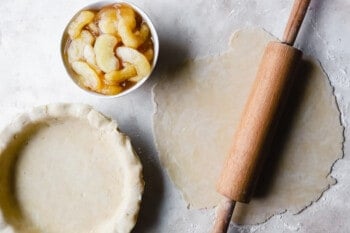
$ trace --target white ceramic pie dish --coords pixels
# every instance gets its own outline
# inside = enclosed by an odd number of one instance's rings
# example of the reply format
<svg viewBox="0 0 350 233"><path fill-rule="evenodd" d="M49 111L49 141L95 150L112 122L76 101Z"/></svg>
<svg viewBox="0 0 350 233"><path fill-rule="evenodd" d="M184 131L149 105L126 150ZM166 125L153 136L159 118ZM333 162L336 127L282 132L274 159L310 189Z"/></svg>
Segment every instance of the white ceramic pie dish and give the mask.
<svg viewBox="0 0 350 233"><path fill-rule="evenodd" d="M61 233L83 233L88 232L103 233L116 232L123 233L130 232L136 222L142 195L144 184L142 177L142 166L131 145L129 138L118 131L116 122L107 118L87 105L73 104L54 104L35 108L30 112L22 114L11 123L0 135L0 232Z"/></svg>

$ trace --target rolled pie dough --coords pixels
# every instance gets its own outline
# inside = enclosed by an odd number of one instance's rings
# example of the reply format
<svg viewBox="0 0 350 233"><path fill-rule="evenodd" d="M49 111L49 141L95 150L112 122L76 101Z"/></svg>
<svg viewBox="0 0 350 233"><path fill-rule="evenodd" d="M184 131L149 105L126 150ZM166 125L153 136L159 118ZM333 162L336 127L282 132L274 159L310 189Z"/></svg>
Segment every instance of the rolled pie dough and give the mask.
<svg viewBox="0 0 350 233"><path fill-rule="evenodd" d="M247 29L236 32L231 38L229 50L221 55L189 61L174 73L169 74L158 83L154 89L154 100L156 104L156 112L154 116L154 128L156 143L161 161L175 185L182 193L185 200L194 208L204 208L216 206L221 197L215 190L216 182L224 160L227 155L234 131L256 74L259 62L267 42L277 39L260 29ZM234 214L234 221L240 224L254 224L263 222L275 214L282 213L287 210L293 213L298 213L320 197L323 191L336 182L329 174L333 163L342 156L343 129L340 123L340 115L328 80L318 63L311 59L304 59L299 70L285 113L278 128L276 138L268 154L264 172L258 184L256 195L249 205L239 204Z"/></svg>
<svg viewBox="0 0 350 233"><path fill-rule="evenodd" d="M136 221L143 190L142 168L138 158L133 150L128 137L118 132L116 123L97 112L87 105L56 104L36 108L32 111L24 114L17 118L0 136L0 217L0 232L43 233L84 233L89 232L100 233L117 232L121 233L130 232Z"/></svg>

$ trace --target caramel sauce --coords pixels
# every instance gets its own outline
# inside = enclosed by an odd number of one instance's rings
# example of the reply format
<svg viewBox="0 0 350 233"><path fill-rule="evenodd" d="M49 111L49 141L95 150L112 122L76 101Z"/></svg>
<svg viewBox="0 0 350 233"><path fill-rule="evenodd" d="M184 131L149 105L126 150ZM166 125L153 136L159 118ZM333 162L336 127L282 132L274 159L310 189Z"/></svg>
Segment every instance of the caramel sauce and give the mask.
<svg viewBox="0 0 350 233"><path fill-rule="evenodd" d="M133 31L134 33L140 30L142 24L148 25L141 15L130 6L127 4L122 3L122 4L118 3L116 4L108 5L104 7L99 10L91 9L86 9L94 13L95 13L95 17L91 23L85 26L84 26L82 30L86 30L90 32L93 36L94 40L103 33L99 27L99 21L101 18L101 13L109 9L116 9L117 21L120 16L120 8L127 8L132 9L135 15L136 26ZM149 62L151 66L154 58L154 45L152 36L150 31L148 37L140 46L139 45L136 49L147 57ZM116 84L122 88L121 92L129 89L136 85L137 82L129 81L131 80L127 80ZM123 46L122 40L116 36L118 39L118 43L113 50L114 50L114 55L118 58L119 62L119 70L124 68L124 65L120 59L115 52L117 47ZM69 36L65 44L64 51L64 57L69 65L67 51L72 41ZM102 93L96 90L92 90L91 88L84 86L78 76L76 80L79 85L85 89L96 92L102 94ZM109 85L104 82L104 77L105 73L102 71L96 72L103 84L101 85ZM91 45L94 46L94 44Z"/></svg>

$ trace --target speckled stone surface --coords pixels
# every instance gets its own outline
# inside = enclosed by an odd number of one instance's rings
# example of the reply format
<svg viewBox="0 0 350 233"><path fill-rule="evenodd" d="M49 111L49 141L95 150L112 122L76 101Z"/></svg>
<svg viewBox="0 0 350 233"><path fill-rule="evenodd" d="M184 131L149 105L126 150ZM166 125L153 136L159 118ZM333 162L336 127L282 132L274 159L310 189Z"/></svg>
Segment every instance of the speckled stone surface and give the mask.
<svg viewBox="0 0 350 233"><path fill-rule="evenodd" d="M230 34L237 29L249 27L262 27L276 36L281 37L293 0L205 0L179 1L171 0L131 1L144 9L153 20L159 34L161 51L158 65L150 80L132 94L117 99L102 99L91 96L78 89L67 76L60 58L60 41L63 30L72 15L82 7L94 2L86 0L76 1L40 1L2 0L0 4L0 126L1 130L18 113L38 105L56 102L79 102L91 104L98 110L118 120L121 129L130 135L143 163L146 188L139 220L134 232L147 232L158 233L169 232L194 233L209 232L214 216L214 210L189 210L178 191L174 187L159 163L154 145L151 120L153 109L151 89L156 82L162 78L162 73L173 69L185 59L220 53L226 49ZM313 0L305 23L297 40L296 46L320 61L332 84L340 109L345 129L344 158L336 162L332 169L332 176L337 179L337 184L333 186L317 201L298 215L284 214L275 216L263 224L252 226L232 226L230 233L241 232L350 232L350 193L349 128L350 78L348 74L350 67L350 50L347 44L350 40L349 22L350 0Z"/></svg>

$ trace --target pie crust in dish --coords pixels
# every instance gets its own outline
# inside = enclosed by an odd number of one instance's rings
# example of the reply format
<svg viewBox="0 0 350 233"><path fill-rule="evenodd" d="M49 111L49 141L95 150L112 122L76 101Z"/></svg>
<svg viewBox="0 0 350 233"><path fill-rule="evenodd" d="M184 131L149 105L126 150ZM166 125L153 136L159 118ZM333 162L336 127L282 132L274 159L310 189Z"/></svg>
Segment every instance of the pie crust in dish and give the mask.
<svg viewBox="0 0 350 233"><path fill-rule="evenodd" d="M142 167L139 159L132 148L129 138L118 131L117 123L94 110L90 106L78 104L53 104L35 108L31 111L21 115L0 134L0 232L43 233L84 233L88 232L101 233L126 233L131 231L135 224L140 205L144 184L142 176Z"/></svg>

